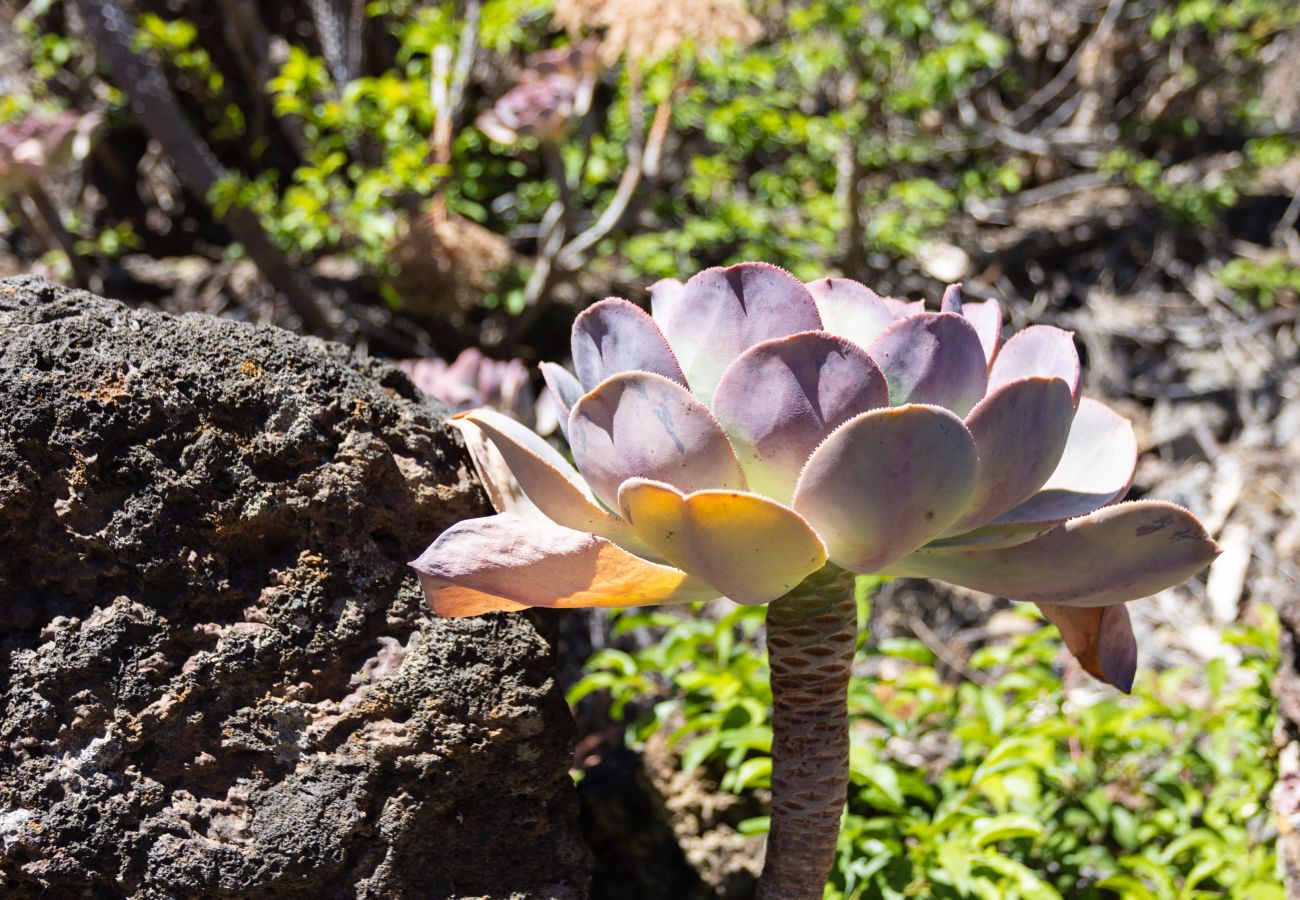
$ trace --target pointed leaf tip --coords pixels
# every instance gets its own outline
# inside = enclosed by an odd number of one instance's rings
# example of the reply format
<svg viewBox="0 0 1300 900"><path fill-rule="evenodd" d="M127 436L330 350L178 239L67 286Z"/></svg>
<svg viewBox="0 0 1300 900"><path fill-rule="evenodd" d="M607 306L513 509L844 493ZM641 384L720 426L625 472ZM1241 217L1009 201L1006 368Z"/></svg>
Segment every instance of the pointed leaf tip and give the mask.
<svg viewBox="0 0 1300 900"><path fill-rule="evenodd" d="M962 283L955 283L947 286L942 297L941 304L941 312L949 312L957 314L961 314L963 310L962 297Z"/></svg>
<svg viewBox="0 0 1300 900"><path fill-rule="evenodd" d="M582 396L584 392L578 379L566 369L556 363L543 361L539 365L543 378L559 412L558 417L561 431L566 440L568 439L568 420L572 408Z"/></svg>
<svg viewBox="0 0 1300 900"><path fill-rule="evenodd" d="M1137 645L1127 607L1122 604L1112 606L1083 608L1040 602L1039 609L1058 628L1067 647L1088 673L1126 693L1131 693L1137 666Z"/></svg>

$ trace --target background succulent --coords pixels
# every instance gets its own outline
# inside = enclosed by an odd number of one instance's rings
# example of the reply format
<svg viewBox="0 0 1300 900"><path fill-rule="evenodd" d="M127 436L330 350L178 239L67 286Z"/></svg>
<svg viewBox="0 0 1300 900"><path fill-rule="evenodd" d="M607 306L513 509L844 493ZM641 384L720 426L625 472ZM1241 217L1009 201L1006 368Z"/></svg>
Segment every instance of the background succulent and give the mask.
<svg viewBox="0 0 1300 900"><path fill-rule="evenodd" d="M538 398L533 390L526 367L521 359L495 360L472 347L462 351L451 364L439 357L432 357L401 360L396 363L422 392L442 402L457 411L486 407L506 413L544 436L552 433L558 426L555 405L549 395Z"/></svg>

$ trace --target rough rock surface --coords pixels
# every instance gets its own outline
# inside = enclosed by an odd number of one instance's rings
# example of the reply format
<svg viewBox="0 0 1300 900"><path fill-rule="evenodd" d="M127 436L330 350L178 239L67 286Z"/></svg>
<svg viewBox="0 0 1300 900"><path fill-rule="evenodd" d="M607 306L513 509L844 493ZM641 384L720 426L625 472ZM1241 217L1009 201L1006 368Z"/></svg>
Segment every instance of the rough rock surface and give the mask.
<svg viewBox="0 0 1300 900"><path fill-rule="evenodd" d="M383 366L358 364L341 348L224 320L145 313L29 277L0 281L0 891L6 897L503 897L583 897L591 863L578 835L576 802L568 774L573 729L551 675L551 652L534 619L516 615L441 622L428 617L406 562L451 521L483 512L483 498L466 473L459 447L402 374Z"/></svg>

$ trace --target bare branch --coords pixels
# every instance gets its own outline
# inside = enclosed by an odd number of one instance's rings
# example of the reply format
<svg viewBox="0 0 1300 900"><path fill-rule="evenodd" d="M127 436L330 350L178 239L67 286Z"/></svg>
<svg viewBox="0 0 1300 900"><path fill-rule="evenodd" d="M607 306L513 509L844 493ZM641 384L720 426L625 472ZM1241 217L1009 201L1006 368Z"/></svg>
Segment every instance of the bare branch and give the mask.
<svg viewBox="0 0 1300 900"><path fill-rule="evenodd" d="M180 178L196 198L205 203L213 188L228 174L202 138L190 127L159 65L147 56L136 53L132 46L136 28L116 0L76 0L77 7L100 56L110 69L119 88L129 97L134 113L147 134L159 143L172 161ZM271 240L255 214L244 208L232 208L221 220L270 283L285 298L306 329L324 336L333 336L336 327L318 303L302 273Z"/></svg>
<svg viewBox="0 0 1300 900"><path fill-rule="evenodd" d="M75 284L82 289L90 289L93 271L77 253L74 240L63 225L59 211L39 183L33 180L28 186L25 193L33 208L47 233L47 239L65 255L71 267Z"/></svg>
<svg viewBox="0 0 1300 900"><path fill-rule="evenodd" d="M1079 46L1059 72L1045 85L1038 90L1021 106L1012 115L1012 124L1017 125L1022 124L1058 95L1074 78L1088 53L1095 42L1104 41L1113 29L1123 9L1125 0L1110 0L1097 28Z"/></svg>
<svg viewBox="0 0 1300 900"><path fill-rule="evenodd" d="M560 252L557 263L561 268L572 271L582 262L583 254L618 227L624 219L643 177L651 180L657 176L666 134L671 122L673 99L676 88L657 109L649 132L642 143L641 132L644 127L644 114L641 104L640 78L633 66L629 71L629 148L627 165L611 200L592 225L578 235Z"/></svg>

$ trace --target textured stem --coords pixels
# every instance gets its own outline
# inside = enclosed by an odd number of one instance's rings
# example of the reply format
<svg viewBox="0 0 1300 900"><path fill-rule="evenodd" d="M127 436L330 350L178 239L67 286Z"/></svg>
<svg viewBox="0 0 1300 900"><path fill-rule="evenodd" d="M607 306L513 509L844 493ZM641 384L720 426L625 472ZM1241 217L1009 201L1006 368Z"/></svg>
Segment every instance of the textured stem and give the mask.
<svg viewBox="0 0 1300 900"><path fill-rule="evenodd" d="M852 575L829 564L768 607L767 636L773 697L772 806L766 857L757 895L760 900L820 900L833 864L843 807L847 798L849 750L847 692L856 639L856 610Z"/></svg>

